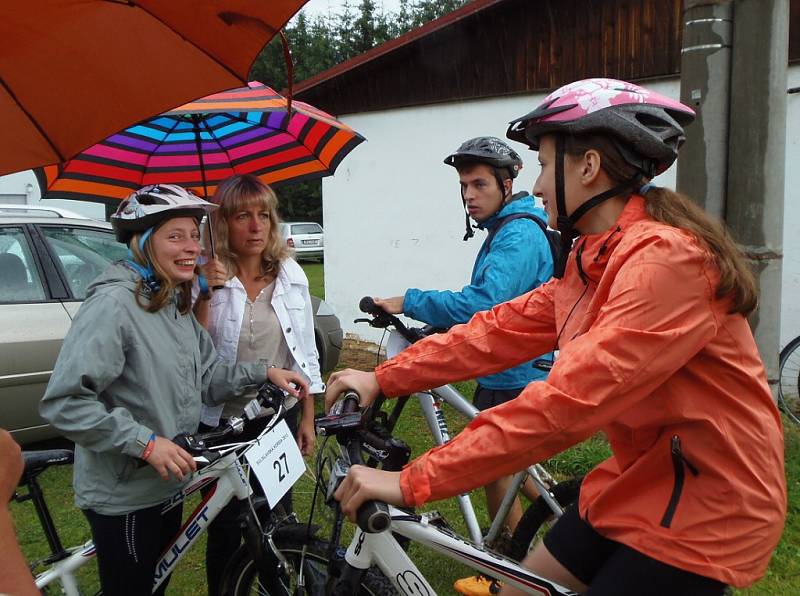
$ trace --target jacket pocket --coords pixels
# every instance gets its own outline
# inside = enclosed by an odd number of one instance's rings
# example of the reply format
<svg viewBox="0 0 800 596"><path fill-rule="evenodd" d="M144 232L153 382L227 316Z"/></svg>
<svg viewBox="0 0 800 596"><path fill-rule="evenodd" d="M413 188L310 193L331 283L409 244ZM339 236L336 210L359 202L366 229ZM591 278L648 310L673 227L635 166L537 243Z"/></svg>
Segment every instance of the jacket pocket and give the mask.
<svg viewBox="0 0 800 596"><path fill-rule="evenodd" d="M674 473L674 482L671 496L665 512L661 520L660 525L665 528L669 528L673 520L683 489L685 482L685 470L688 469L693 476L698 476L700 471L688 460L683 456L680 438L678 435L674 435L671 440L671 457Z"/></svg>

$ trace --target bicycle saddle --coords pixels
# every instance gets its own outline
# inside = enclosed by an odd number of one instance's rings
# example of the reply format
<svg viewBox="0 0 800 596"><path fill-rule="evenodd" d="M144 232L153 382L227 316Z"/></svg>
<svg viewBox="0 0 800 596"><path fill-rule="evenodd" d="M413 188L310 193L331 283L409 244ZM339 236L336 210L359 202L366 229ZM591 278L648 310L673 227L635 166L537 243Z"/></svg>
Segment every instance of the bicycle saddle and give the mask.
<svg viewBox="0 0 800 596"><path fill-rule="evenodd" d="M56 449L54 450L28 451L23 452L25 466L24 471L19 481L19 485L24 485L30 478L34 477L49 467L56 465L68 465L73 463L74 459L74 451L66 449Z"/></svg>

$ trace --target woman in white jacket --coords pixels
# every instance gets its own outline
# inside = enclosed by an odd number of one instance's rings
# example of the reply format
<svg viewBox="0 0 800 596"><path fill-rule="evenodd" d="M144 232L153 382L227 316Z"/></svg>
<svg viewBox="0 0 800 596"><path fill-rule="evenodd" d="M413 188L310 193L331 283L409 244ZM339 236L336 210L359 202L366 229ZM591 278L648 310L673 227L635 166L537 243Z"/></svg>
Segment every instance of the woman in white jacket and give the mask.
<svg viewBox="0 0 800 596"><path fill-rule="evenodd" d="M197 320L208 329L220 357L230 362L263 360L277 366L302 373L308 379L311 393L322 393L325 388L321 379L314 336L313 317L307 278L303 270L290 256L279 229L277 198L272 189L253 175L233 175L220 185L212 201L220 206L211 216L216 256L205 265L204 272L210 289L198 295L194 308ZM206 559L210 595L220 593L219 580L228 558L238 546L241 537L236 518L236 509L222 512L210 526ZM302 415L298 429L296 416L301 404L292 407L288 420L303 455L311 454L315 440L313 399L302 400ZM200 421L208 427L216 427L221 419L240 415L251 395L214 407L204 407ZM245 431L256 436L265 425L253 424ZM255 481L254 490L261 490Z"/></svg>

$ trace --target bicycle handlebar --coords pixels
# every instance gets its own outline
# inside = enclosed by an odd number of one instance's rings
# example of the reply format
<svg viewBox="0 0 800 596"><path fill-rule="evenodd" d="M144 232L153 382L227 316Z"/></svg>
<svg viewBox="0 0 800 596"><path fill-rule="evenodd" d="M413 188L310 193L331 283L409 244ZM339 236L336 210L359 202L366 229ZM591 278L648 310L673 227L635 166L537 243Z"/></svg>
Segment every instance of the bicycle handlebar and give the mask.
<svg viewBox="0 0 800 596"><path fill-rule="evenodd" d="M399 441L391 444L385 439L367 429L372 417L368 408L363 413L359 411L359 395L353 391L346 391L340 409L332 410L332 414L315 419L318 434L335 436L346 452L350 465L364 465L361 449L365 444L375 449L383 449L387 451L398 448L410 456L410 449ZM357 524L364 532L371 533L383 532L390 526L391 520L388 505L382 502L369 500L363 503L357 513Z"/></svg>
<svg viewBox="0 0 800 596"><path fill-rule="evenodd" d="M443 330L430 325L426 325L420 328L409 328L396 316L385 311L382 307L375 303L373 298L369 296L364 296L359 302L359 309L363 312L372 316L373 320L365 319L357 319L356 322L367 322L370 326L378 328L384 328L392 326L410 343L414 343L434 333L440 332Z"/></svg>
<svg viewBox="0 0 800 596"><path fill-rule="evenodd" d="M236 417L230 417L225 425L205 433L181 433L171 440L192 455L205 457L209 464L215 461L221 457L218 452L209 450L209 444L231 435L237 435L241 433L247 423L244 419ZM285 400L287 393L269 380L261 385L255 398L262 407L274 409L274 417L281 418L285 412Z"/></svg>

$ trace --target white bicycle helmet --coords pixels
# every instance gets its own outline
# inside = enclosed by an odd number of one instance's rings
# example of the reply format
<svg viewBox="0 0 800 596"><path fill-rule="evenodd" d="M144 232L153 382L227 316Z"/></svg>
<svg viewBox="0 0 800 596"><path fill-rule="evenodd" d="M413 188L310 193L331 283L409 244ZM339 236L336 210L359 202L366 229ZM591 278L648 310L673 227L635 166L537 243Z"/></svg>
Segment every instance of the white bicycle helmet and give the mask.
<svg viewBox="0 0 800 596"><path fill-rule="evenodd" d="M133 193L120 204L116 212L110 219L118 240L127 245L134 234L144 232L162 221L176 217L193 217L199 221L205 215L219 206L199 198L191 192L177 185L169 184L157 184L143 187Z"/></svg>

